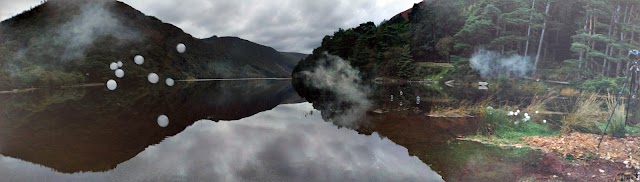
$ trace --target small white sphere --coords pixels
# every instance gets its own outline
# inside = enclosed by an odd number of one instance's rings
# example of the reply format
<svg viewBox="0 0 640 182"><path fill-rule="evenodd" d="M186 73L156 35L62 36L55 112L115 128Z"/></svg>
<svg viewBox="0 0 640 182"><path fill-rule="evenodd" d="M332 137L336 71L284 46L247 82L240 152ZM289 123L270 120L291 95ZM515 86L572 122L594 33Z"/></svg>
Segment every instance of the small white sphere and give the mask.
<svg viewBox="0 0 640 182"><path fill-rule="evenodd" d="M547 120L543 120L543 123L547 123Z"/></svg>
<svg viewBox="0 0 640 182"><path fill-rule="evenodd" d="M165 81L166 85L170 86L170 87L174 86L175 82L172 78L167 78Z"/></svg>
<svg viewBox="0 0 640 182"><path fill-rule="evenodd" d="M122 61L118 61L117 64L118 67L121 68L123 67L123 62Z"/></svg>
<svg viewBox="0 0 640 182"><path fill-rule="evenodd" d="M169 118L165 115L161 115L157 118L157 122L160 127L164 127L163 128L168 126L169 122Z"/></svg>
<svg viewBox="0 0 640 182"><path fill-rule="evenodd" d="M117 69L115 72L116 77L121 78L123 78L125 73L122 69Z"/></svg>
<svg viewBox="0 0 640 182"><path fill-rule="evenodd" d="M110 69L113 70L119 69L118 68L118 67L117 63L113 62L110 64Z"/></svg>
<svg viewBox="0 0 640 182"><path fill-rule="evenodd" d="M139 65L142 65L144 62L144 57L140 55L136 55L134 58L134 62Z"/></svg>
<svg viewBox="0 0 640 182"><path fill-rule="evenodd" d="M117 87L117 82L114 80L109 80L106 85L108 86L106 87L110 90L115 90Z"/></svg>
<svg viewBox="0 0 640 182"><path fill-rule="evenodd" d="M181 44L178 44L176 48L179 53L184 53L186 51L186 47L183 43L179 43Z"/></svg>
<svg viewBox="0 0 640 182"><path fill-rule="evenodd" d="M149 82L154 84L159 82L159 76L155 73L150 73L148 76L148 80Z"/></svg>

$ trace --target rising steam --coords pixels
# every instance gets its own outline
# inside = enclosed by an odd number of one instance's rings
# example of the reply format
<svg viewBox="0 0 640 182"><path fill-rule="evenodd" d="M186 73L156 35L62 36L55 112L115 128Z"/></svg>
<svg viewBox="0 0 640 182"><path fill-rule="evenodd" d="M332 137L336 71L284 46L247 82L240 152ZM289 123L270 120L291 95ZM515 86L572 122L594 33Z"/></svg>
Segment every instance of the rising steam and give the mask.
<svg viewBox="0 0 640 182"><path fill-rule="evenodd" d="M470 60L470 64L472 68L480 73L483 78L494 78L498 76L505 75L509 75L523 77L534 68L531 60L531 58L513 54L511 55L503 55L497 52L482 49L473 54Z"/></svg>
<svg viewBox="0 0 640 182"><path fill-rule="evenodd" d="M370 88L361 84L362 80L359 75L359 71L353 68L348 62L337 56L325 54L323 59L318 60L318 66L308 71L301 72L305 78L304 83L309 87L314 87L329 92L333 99L326 103L326 108L338 114L328 118L338 125L353 128L358 128L357 122L373 104L369 101L366 94L370 92Z"/></svg>
<svg viewBox="0 0 640 182"><path fill-rule="evenodd" d="M85 50L92 45L97 38L108 36L120 41L125 40L134 40L139 37L137 32L134 32L122 25L118 19L106 8L107 1L94 1L96 2L86 3L81 9L81 13L60 27L57 32L59 36L57 40L65 43L65 48L62 59L65 60L81 59L85 57Z"/></svg>

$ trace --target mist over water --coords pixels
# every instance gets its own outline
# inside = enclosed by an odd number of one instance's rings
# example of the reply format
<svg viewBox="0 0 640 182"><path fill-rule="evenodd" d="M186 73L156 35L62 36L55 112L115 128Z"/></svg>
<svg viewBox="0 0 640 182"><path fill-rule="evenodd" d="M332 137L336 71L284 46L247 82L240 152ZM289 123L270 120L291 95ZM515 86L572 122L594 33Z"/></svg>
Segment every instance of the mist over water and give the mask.
<svg viewBox="0 0 640 182"><path fill-rule="evenodd" d="M481 49L474 53L470 60L470 64L472 68L476 71L478 71L483 78L494 78L500 76L512 76L523 77L528 73L533 70L533 64L531 58L522 56L516 54L504 55L498 52Z"/></svg>
<svg viewBox="0 0 640 182"><path fill-rule="evenodd" d="M300 72L306 77L304 82L308 87L313 87L330 92L335 98L335 102L328 103L328 109L335 109L339 113L336 117L331 118L335 124L352 128L357 128L357 120L365 114L368 109L372 106L372 102L367 98L367 94L371 89L362 83L362 79L358 70L353 68L350 64L343 59L337 56L325 54L318 62L318 66L310 71L306 71Z"/></svg>

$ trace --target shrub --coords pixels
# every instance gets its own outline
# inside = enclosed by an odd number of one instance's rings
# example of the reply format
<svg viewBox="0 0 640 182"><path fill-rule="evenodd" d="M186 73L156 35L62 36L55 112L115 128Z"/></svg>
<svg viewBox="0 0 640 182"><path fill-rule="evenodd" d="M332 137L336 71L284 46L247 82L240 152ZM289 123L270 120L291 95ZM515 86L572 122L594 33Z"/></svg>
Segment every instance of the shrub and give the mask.
<svg viewBox="0 0 640 182"><path fill-rule="evenodd" d="M612 136L620 138L625 137L626 132L625 131L625 120L626 108L624 102L621 101L617 107L615 112L611 120L607 133L612 135ZM615 105L616 99L616 95L614 95L608 94L607 99L607 106L609 113L612 112Z"/></svg>
<svg viewBox="0 0 640 182"><path fill-rule="evenodd" d="M623 77L617 78L598 77L598 78L590 80L585 81L582 83L578 85L578 88L584 91L590 92L601 93L617 93L624 82L626 78Z"/></svg>

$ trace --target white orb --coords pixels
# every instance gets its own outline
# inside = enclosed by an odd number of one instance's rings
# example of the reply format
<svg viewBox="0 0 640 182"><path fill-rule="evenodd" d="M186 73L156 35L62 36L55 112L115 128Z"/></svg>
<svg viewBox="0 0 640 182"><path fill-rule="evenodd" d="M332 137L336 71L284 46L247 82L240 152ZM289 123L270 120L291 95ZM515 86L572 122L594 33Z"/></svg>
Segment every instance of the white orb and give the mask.
<svg viewBox="0 0 640 182"><path fill-rule="evenodd" d="M118 61L117 64L118 67L121 68L123 67L123 62L122 61Z"/></svg>
<svg viewBox="0 0 640 182"><path fill-rule="evenodd" d="M114 80L109 80L106 85L108 86L106 87L110 90L115 90L117 87L117 82Z"/></svg>
<svg viewBox="0 0 640 182"><path fill-rule="evenodd" d="M186 50L186 46L183 44L181 43L176 46L178 47L176 47L178 52L180 53L184 53Z"/></svg>
<svg viewBox="0 0 640 182"><path fill-rule="evenodd" d="M163 128L168 126L169 122L169 118L165 115L161 115L157 118L157 122L160 127L164 127Z"/></svg>
<svg viewBox="0 0 640 182"><path fill-rule="evenodd" d="M174 86L175 82L172 78L167 78L165 82L167 83L165 84L171 87Z"/></svg>
<svg viewBox="0 0 640 182"><path fill-rule="evenodd" d="M119 69L118 68L118 67L117 63L113 62L110 64L110 69L113 70Z"/></svg>
<svg viewBox="0 0 640 182"><path fill-rule="evenodd" d="M115 72L116 77L121 78L123 78L125 73L122 69L117 69Z"/></svg>
<svg viewBox="0 0 640 182"><path fill-rule="evenodd" d="M148 76L148 80L149 82L154 84L159 82L159 76L155 73L150 73Z"/></svg>
<svg viewBox="0 0 640 182"><path fill-rule="evenodd" d="M144 62L144 57L140 55L138 55L134 57L134 62L139 65L142 65Z"/></svg>

